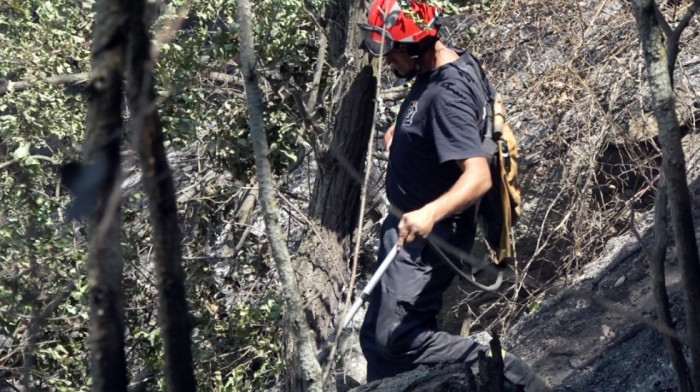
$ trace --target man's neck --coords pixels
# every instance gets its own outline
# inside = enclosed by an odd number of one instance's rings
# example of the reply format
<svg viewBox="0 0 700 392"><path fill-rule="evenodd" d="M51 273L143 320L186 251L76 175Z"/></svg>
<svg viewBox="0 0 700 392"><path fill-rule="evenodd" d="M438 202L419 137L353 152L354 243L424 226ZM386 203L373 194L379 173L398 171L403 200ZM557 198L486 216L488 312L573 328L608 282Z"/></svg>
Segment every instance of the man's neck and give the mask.
<svg viewBox="0 0 700 392"><path fill-rule="evenodd" d="M443 43L440 41L436 41L433 50L426 52L422 60L421 73L428 72L447 64L456 61L460 56L453 50L449 48Z"/></svg>

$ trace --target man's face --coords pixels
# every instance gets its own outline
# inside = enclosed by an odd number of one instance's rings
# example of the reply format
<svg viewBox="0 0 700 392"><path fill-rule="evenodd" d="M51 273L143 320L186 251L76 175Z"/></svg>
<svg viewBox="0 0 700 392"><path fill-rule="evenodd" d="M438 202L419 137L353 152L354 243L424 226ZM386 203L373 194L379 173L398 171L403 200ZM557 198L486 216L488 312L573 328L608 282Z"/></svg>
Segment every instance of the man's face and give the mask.
<svg viewBox="0 0 700 392"><path fill-rule="evenodd" d="M410 57L405 49L395 49L390 52L386 57L385 61L387 65L389 65L396 76L401 77L405 77L411 74L414 70L416 65L415 60Z"/></svg>

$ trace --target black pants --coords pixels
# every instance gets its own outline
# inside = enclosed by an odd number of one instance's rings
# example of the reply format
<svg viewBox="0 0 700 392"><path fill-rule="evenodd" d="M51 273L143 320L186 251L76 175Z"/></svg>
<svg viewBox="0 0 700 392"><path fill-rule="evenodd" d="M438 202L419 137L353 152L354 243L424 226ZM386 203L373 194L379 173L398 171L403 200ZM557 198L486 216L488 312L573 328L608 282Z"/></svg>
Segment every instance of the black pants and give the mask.
<svg viewBox="0 0 700 392"><path fill-rule="evenodd" d="M474 363L480 352L488 351L489 347L478 343L470 338L453 335L437 330L436 316L442 305L442 295L449 286L455 274L451 267L442 261L425 242L405 245L370 295L369 306L360 334L361 347L367 362L367 382L391 376L414 369L420 365L432 365L444 363ZM505 376L513 383L526 386L526 392L546 390L544 384L522 360L510 354L505 354ZM398 240L397 225L399 220L389 215L382 226L379 256L380 262ZM443 224L435 227L434 233L449 240L454 236L454 229Z"/></svg>

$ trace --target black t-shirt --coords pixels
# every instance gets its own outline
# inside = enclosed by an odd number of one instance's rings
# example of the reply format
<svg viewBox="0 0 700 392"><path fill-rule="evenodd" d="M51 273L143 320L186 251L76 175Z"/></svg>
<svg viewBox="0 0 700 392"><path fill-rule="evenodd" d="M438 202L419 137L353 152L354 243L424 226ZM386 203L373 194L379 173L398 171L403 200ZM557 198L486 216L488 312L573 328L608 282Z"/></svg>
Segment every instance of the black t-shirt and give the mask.
<svg viewBox="0 0 700 392"><path fill-rule="evenodd" d="M480 133L484 123L483 102L478 102L479 96L475 91L478 85L460 67L469 66L467 52L454 63L446 64L429 72L418 75L411 90L401 106L396 122L386 179L387 196L390 202L404 212L413 211L438 198L453 186L462 173L454 160L488 156L482 149Z"/></svg>

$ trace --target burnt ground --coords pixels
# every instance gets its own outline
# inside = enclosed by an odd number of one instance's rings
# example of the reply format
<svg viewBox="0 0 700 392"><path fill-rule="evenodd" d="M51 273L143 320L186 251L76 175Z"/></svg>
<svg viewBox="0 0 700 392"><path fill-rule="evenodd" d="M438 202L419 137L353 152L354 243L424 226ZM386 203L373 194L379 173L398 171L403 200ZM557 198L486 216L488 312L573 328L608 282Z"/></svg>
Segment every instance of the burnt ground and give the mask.
<svg viewBox="0 0 700 392"><path fill-rule="evenodd" d="M644 252L639 242L630 234L611 240L603 256L587 266L581 275L558 283L559 290L567 289L545 302L540 309L516 324L506 338L512 350L524 358L559 391L674 391L674 374L661 335L639 321L592 303L590 296L604 298L642 317L652 320L656 319L656 311ZM684 320L682 290L678 262L670 256L667 263L667 282L674 317L680 330L684 331ZM645 239L649 240L651 233L647 217Z"/></svg>
<svg viewBox="0 0 700 392"><path fill-rule="evenodd" d="M598 213L588 213L581 205L591 206L586 192L578 193L581 178L588 178L592 161L603 167L603 159L613 145L634 145L657 134L631 2L563 1L555 8L534 0L505 5L487 12L477 6L465 8L464 19L458 19L453 30L456 37L465 37L458 33L476 27L474 39L460 41L484 60L487 71L508 100L511 125L515 123L521 147L522 177L527 199L520 225L519 252L525 262L543 262L560 277L548 280L539 298L528 305L538 309L518 319L503 337L504 347L526 359L558 391L674 391L675 376L661 335L637 319L656 320L657 315L643 246L629 230L627 219L608 220L607 211L623 211L627 218L633 205L636 212L635 226L649 247L652 240L653 204L654 190L641 197L642 189L623 186L632 182L618 171L595 176L597 183L591 193L603 194ZM686 32L681 71L677 71L677 115L697 133L685 136L684 145L691 191L694 195L695 230L700 227L700 181L698 177L698 108L700 104L700 40L698 15ZM684 300L679 266L671 243L667 251L666 278L673 314L681 334L685 336ZM552 243L555 249L561 244L560 253L539 250L540 239L558 230L566 233L566 240ZM604 299L636 315L631 317L591 303L591 295ZM459 319L494 310L485 304L460 313L456 306L450 311ZM662 11L671 22L680 10L671 3L660 2ZM595 251L580 255L574 243L587 244ZM552 218L551 211L560 210L560 217ZM562 217L569 218L568 225L560 224ZM622 160L634 161L630 154Z"/></svg>
<svg viewBox="0 0 700 392"><path fill-rule="evenodd" d="M550 296L544 300L538 310L518 321L505 338L505 346L528 361L557 391L675 391L675 375L665 346L660 333L646 325L640 318L656 322L657 313L650 281L647 260L643 246L631 232L609 240L601 256L589 263L575 275L561 279L554 284ZM685 325L684 300L680 268L672 243L667 249L666 270L666 282L671 304L671 311L681 336L687 337ZM698 164L697 147L686 148L690 178L696 179L690 186L693 198L696 232L700 227L700 180L697 176ZM637 217L635 225L643 240L644 246L650 246L652 237L653 215L650 211ZM626 316L618 309L598 305L591 300L593 296L604 299L632 314ZM685 140L686 147L698 145L698 135L688 135Z"/></svg>

